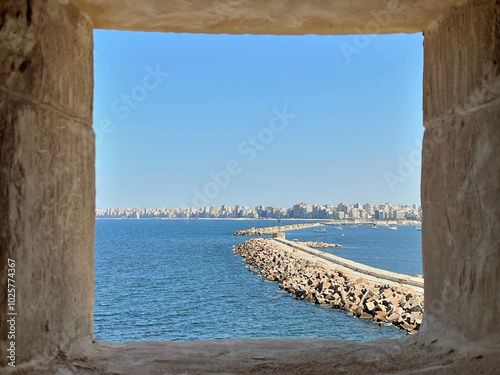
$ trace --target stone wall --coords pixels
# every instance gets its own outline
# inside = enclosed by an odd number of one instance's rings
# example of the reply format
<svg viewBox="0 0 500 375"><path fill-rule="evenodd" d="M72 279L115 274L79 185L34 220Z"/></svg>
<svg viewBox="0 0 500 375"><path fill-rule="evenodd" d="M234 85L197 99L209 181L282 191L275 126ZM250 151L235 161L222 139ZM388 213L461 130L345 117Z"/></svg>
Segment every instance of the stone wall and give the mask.
<svg viewBox="0 0 500 375"><path fill-rule="evenodd" d="M93 249L95 192L94 183L94 135L92 129L93 63L93 43L92 26L73 5L64 5L55 0L33 1L6 0L0 4L0 163L1 170L0 185L0 345L2 349L0 367L5 366L7 330L6 271L8 257L16 262L16 334L17 364L47 354L64 356L79 343L91 342L92 334L94 267Z"/></svg>
<svg viewBox="0 0 500 375"><path fill-rule="evenodd" d="M436 324L455 331L472 340L491 338L497 342L500 340L500 209L500 79L499 74L500 52L500 2L493 0L483 1L471 1L460 7L452 9L425 31L424 52L424 115L425 127L421 192L423 211L423 262L426 285L425 289L426 309L423 329L434 330Z"/></svg>
<svg viewBox="0 0 500 375"><path fill-rule="evenodd" d="M423 30L444 11L452 5L464 0L359 0L355 1L339 0L330 1L318 0L299 1L295 0L270 1L266 0L143 0L71 0L76 6L88 15L96 28L100 29L221 34L246 34L302 35L311 34L327 35L356 34L415 33ZM355 42L354 48L364 48L359 45Z"/></svg>
<svg viewBox="0 0 500 375"><path fill-rule="evenodd" d="M420 340L406 363L395 357L377 357L376 353L384 344L348 344L350 360L343 368L348 372L395 373L391 363L404 363L397 370L406 374L405 369L429 366L431 372L440 364L450 373L489 372L498 362L498 352L493 345L482 345L474 358L464 354L471 346L457 344L456 333L470 340L486 339L500 346L500 207L500 82L498 65L500 60L500 4L498 0L432 0L360 1L266 2L266 7L258 0L212 2L208 1L70 0L88 14L84 17L76 7L63 0L3 0L0 4L0 304L0 348L6 348L6 280L7 258L16 260L17 301L17 361L22 362L45 355L62 360L81 355L77 348L91 342L92 328L94 270L93 247L95 190L94 183L94 136L91 128L93 76L92 55L92 20L97 27L127 30L228 33L327 34L414 32L425 29L424 56L424 115L425 127L422 174L423 236L426 312L421 330L414 340ZM94 345L94 373L102 373L98 367L114 372L143 374L164 371L164 363L159 358L173 357L179 346L166 343L139 343L109 347L101 343ZM246 340L228 343L238 353L213 352L214 342L189 344L172 366L178 366L179 372L188 373L193 363L203 369L220 360L222 370L256 362L254 357L241 357L252 344ZM261 353L269 353L268 368L280 369L292 359L302 358L304 370L311 370L310 363L328 358L324 372L337 367L344 343L332 344L334 351L323 357L310 343L291 342L284 357L284 340L258 344ZM1 355L0 367L6 367L6 356ZM300 357L293 349L303 344ZM381 12L388 17L376 18Z"/></svg>

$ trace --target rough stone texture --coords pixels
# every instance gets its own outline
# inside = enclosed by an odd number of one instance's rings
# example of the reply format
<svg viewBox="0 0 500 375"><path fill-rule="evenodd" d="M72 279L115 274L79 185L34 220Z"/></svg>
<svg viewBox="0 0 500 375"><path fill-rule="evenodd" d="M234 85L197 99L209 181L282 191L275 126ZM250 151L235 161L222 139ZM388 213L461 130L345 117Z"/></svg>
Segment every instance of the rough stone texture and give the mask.
<svg viewBox="0 0 500 375"><path fill-rule="evenodd" d="M415 289L403 284L393 283L382 278L374 279L363 273L363 269L352 270L341 266L333 261L324 262L330 254L302 246L292 247L287 244L297 244L288 241L284 246L282 241L260 238L247 240L243 243L233 247L234 252L244 258L248 266L249 271L253 271L269 281L276 281L282 289L292 294L296 299L303 300L322 305L328 305L334 309L347 311L357 317L371 319L375 322L394 324L412 334L417 332L421 325L424 306L423 296ZM377 269L382 275L388 271ZM348 260L334 257L342 261ZM361 268L365 266L358 263Z"/></svg>
<svg viewBox="0 0 500 375"><path fill-rule="evenodd" d="M87 13L89 19L63 0L5 0L0 3L0 287L5 292L7 258L16 259L18 325L16 342L18 369L5 369L6 355L0 356L1 371L22 374L80 373L84 374L233 373L304 373L498 374L500 366L500 299L500 216L498 203L500 198L499 55L499 0L471 0L458 7L462 1L400 0L343 1L249 0L194 1L190 0L70 0ZM93 302L94 164L94 136L90 126L92 119L92 30L89 20L98 28L218 33L325 34L410 32L425 30L424 115L426 127L423 154L422 202L424 209L423 236L426 312L420 333L410 338L363 343L328 340L247 340L113 344L91 343ZM4 354L6 331L5 309L0 310L0 347ZM0 293L0 306L6 306L6 294Z"/></svg>
<svg viewBox="0 0 500 375"><path fill-rule="evenodd" d="M380 340L363 343L357 343L341 340L310 339L290 340L220 340L189 342L139 342L122 344L103 342L94 344L78 358L67 361L59 360L39 362L23 366L12 373L18 375L35 374L80 374L84 375L97 374L121 375L174 374L341 374L385 374L418 375L497 374L500 367L500 360L497 347L482 348L468 343L441 331L435 333L443 336L438 338L425 337L420 334L410 336L397 340Z"/></svg>
<svg viewBox="0 0 500 375"><path fill-rule="evenodd" d="M440 325L464 335L467 339L500 341L500 107L500 81L498 64L500 60L500 1L472 1L461 7L453 9L425 33L424 104L425 131L423 149L422 187L423 225L423 262L426 285L425 289L426 309L422 331Z"/></svg>
<svg viewBox="0 0 500 375"><path fill-rule="evenodd" d="M474 111L487 104L495 105L494 101L499 99L500 85L498 79L500 66L500 14L498 1L492 0L470 1L462 7L454 8L441 19L425 31L424 48L424 119L427 123L432 120L441 118L448 114L460 114Z"/></svg>
<svg viewBox="0 0 500 375"><path fill-rule="evenodd" d="M95 28L102 29L200 33L259 34L293 35L314 34L326 35L339 34L374 34L403 32L410 33L420 32L424 29L451 5L458 4L462 0L371 0L358 1L338 0L327 1L321 0L300 1L296 0L105 0L70 0L91 18Z"/></svg>
<svg viewBox="0 0 500 375"><path fill-rule="evenodd" d="M17 311L16 334L17 364L44 355L68 355L77 345L91 341L92 329L94 270L93 246L95 194L94 181L94 135L91 127L93 84L92 27L73 5L62 5L56 1L16 1L8 0L0 5L0 205L0 307L0 344L3 353L6 346L7 330L6 271L8 258L16 260ZM5 366L6 356L1 354L0 367Z"/></svg>

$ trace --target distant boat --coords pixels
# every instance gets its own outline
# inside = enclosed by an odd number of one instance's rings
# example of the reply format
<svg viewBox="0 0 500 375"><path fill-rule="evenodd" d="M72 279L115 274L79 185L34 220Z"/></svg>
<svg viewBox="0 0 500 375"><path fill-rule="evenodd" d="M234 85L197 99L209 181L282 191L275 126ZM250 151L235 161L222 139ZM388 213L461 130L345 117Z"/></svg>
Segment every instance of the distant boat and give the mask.
<svg viewBox="0 0 500 375"><path fill-rule="evenodd" d="M378 228L377 224L373 224L371 227L371 229L378 229Z"/></svg>
<svg viewBox="0 0 500 375"><path fill-rule="evenodd" d="M421 226L416 226L416 228L419 232L420 231L422 230Z"/></svg>
<svg viewBox="0 0 500 375"><path fill-rule="evenodd" d="M334 229L339 230L343 230L342 226L335 226Z"/></svg>
<svg viewBox="0 0 500 375"><path fill-rule="evenodd" d="M343 237L346 236L342 233L339 235Z"/></svg>
<svg viewBox="0 0 500 375"><path fill-rule="evenodd" d="M319 229L315 230L316 233L322 233L326 232L326 229L324 228Z"/></svg>
<svg viewBox="0 0 500 375"><path fill-rule="evenodd" d="M349 227L353 229L357 228L357 225L352 225Z"/></svg>
<svg viewBox="0 0 500 375"><path fill-rule="evenodd" d="M398 230L398 227L396 226L389 226L388 229L391 230Z"/></svg>

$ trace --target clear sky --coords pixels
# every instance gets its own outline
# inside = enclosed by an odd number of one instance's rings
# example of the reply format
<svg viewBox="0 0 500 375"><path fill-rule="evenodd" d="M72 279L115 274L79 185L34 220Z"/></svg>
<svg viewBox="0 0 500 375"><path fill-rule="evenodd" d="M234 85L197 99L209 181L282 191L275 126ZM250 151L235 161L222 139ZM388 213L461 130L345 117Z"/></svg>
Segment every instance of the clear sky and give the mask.
<svg viewBox="0 0 500 375"><path fill-rule="evenodd" d="M239 36L95 31L95 83L94 124L97 140L97 207L119 206L138 207L174 207L229 204L290 206L300 202L324 204L371 202L420 203L420 156L423 133L422 112L423 38L422 34L375 36Z"/></svg>

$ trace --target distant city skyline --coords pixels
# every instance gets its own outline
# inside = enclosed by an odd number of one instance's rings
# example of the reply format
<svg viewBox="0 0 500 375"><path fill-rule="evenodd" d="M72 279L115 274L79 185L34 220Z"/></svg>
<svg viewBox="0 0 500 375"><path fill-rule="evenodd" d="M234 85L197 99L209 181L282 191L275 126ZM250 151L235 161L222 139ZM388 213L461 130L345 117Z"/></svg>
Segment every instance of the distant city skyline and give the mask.
<svg viewBox="0 0 500 375"><path fill-rule="evenodd" d="M422 207L416 204L397 204L390 202L378 205L371 203L354 203L342 202L337 205L325 204L327 205L310 204L302 202L289 207L269 206L260 205L253 207L241 205L232 206L226 205L219 206L193 207L174 207L170 208L162 207L110 207L96 210L96 218L130 218L134 219L145 218L175 218L182 219L205 218L247 218L251 219L270 218L311 219L364 220L420 220L422 216Z"/></svg>
<svg viewBox="0 0 500 375"><path fill-rule="evenodd" d="M374 36L300 36L200 35L121 32L95 30L95 83L94 126L97 144L96 176L97 180L97 207L191 207L231 205L274 205L287 207L299 202L332 202L337 196L347 201L420 203L420 156L423 133L422 110L423 38L421 34ZM347 56L345 45L355 46Z"/></svg>

